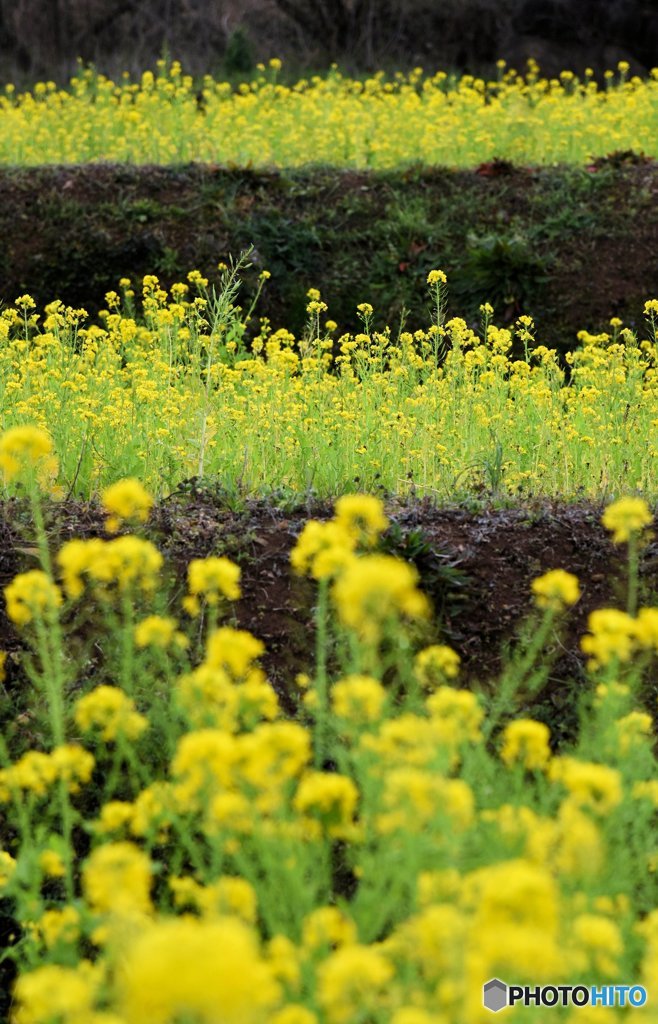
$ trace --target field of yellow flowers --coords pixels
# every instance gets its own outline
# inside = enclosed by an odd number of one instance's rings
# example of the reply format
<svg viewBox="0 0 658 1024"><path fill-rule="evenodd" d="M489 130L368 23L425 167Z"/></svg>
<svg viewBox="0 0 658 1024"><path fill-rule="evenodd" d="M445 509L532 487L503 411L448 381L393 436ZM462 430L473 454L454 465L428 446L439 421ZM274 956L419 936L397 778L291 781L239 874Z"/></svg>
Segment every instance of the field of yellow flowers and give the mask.
<svg viewBox="0 0 658 1024"><path fill-rule="evenodd" d="M646 326L639 337L613 318L608 334L581 333L579 347L560 360L556 351L538 343L531 318L523 315L511 329L495 326L490 305L481 306L481 323L475 331L460 317L445 318L446 275L433 270L427 278L432 321L414 331L381 329L370 303L358 306L362 332L342 334L317 290L309 291L306 332L299 338L252 316L257 294L247 311L237 305L240 262L224 271L223 287L215 292L197 271L167 292L153 275L143 279L138 312L131 282L122 281L123 296L111 291L99 323L90 323L85 311L53 302L41 313L27 294L0 313L0 400L5 428L28 422L42 426L54 440L57 463L42 465L55 495L89 496L120 477L137 476L159 497L189 477L218 479L236 497L273 492L330 497L354 488L431 496L443 501L477 492L512 498L523 494L586 498L632 491L655 494L654 464L658 447L658 299L645 304ZM266 285L267 271L261 274L259 289Z"/></svg>
<svg viewBox="0 0 658 1024"><path fill-rule="evenodd" d="M305 328L299 337L256 313L267 270L246 302L240 290L250 253L224 266L217 289L197 270L167 288L156 275L120 281L97 318L55 300L41 310L27 293L0 311L0 504L2 608L0 711L15 706L14 720L0 739L0 1012L13 1024L479 1024L491 1018L482 998L487 984L530 987L531 1003L505 1009L512 1020L596 1021L658 1021L658 780L654 734L658 608L644 556L651 546L658 448L658 299L647 296L641 328L612 318L605 333L583 331L565 356L544 344L527 314L503 328L486 302L476 324L448 311L449 281L439 268L427 274L427 322L392 330L364 300L357 333L341 330L318 288L308 290ZM16 164L105 160L163 163L197 160L254 166L318 163L387 168L410 163L464 165L495 158L540 163L579 161L618 149L657 155L658 75L630 79L623 63L600 88L590 75L545 81L532 64L524 78L501 67L497 82L422 73L355 81L333 73L285 86L277 59L239 89L206 78L200 90L176 63L119 84L85 70L63 91L48 82L21 96L8 86L0 100L0 162ZM465 673L409 552L428 553L420 534L407 543L408 558L391 553L396 526L375 491L397 502L426 498L438 503L590 502L615 551L616 598L594 606L595 582L545 553L521 597L525 615L506 645L497 679ZM285 573L312 594L307 648L285 693L267 673L265 643L237 619L245 577L225 535L201 558L189 552L182 586L148 528L167 494L212 494L213 486L232 509L257 498L281 509L332 501L332 512L297 527ZM568 729L558 701L549 715L532 713L554 694L553 667L581 607L589 609L572 656ZM100 527L56 532L50 524L77 499L103 511ZM460 569L450 564L443 575L458 585Z"/></svg>
<svg viewBox="0 0 658 1024"><path fill-rule="evenodd" d="M0 163L11 164L78 163L98 160L155 164L197 161L242 166L299 166L307 163L376 168L418 165L471 166L497 157L520 163L582 162L613 151L632 150L655 156L658 118L658 68L647 79L631 76L624 61L599 86L589 70L581 81L569 70L554 79L545 79L531 61L525 76L500 64L497 80L424 73L421 68L387 79L382 72L364 80L346 78L337 71L286 85L277 82L282 63L276 57L251 80L236 87L206 76L200 87L177 63L159 62L157 72L146 71L139 81L115 81L83 68L66 89L58 89L53 82L38 83L31 92L17 94L11 83L0 97Z"/></svg>

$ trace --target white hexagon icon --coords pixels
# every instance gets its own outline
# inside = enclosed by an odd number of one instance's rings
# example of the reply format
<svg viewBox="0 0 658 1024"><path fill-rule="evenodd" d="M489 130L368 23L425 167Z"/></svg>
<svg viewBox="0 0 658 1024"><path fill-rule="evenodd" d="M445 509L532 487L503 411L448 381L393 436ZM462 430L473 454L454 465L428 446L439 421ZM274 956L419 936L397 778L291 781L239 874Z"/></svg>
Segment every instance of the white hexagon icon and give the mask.
<svg viewBox="0 0 658 1024"><path fill-rule="evenodd" d="M484 1007L493 1012L497 1012L504 1008L508 1005L508 987L504 982L496 978L493 978L483 985L483 1003Z"/></svg>

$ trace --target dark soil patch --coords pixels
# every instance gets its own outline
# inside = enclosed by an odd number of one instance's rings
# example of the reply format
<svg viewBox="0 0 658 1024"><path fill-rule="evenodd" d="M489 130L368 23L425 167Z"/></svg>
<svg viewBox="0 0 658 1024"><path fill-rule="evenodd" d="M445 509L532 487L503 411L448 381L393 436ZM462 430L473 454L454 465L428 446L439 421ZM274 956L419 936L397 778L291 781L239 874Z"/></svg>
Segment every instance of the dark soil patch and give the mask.
<svg viewBox="0 0 658 1024"><path fill-rule="evenodd" d="M360 329L355 306L366 299L375 305L377 326L396 325L405 309L410 327L428 322L427 272L439 266L449 274L449 313L476 323L481 302L492 301L498 321L510 322L523 312L536 317L539 341L562 348L573 347L578 329L602 330L613 315L640 329L644 301L656 295L658 276L658 164L631 154L614 154L587 167L520 168L495 160L472 171L413 168L402 172L371 173L322 168L258 172L209 166L147 167L96 165L0 170L0 299L8 303L27 291L42 305L56 298L94 314L104 305L104 294L126 275L138 285L143 274L156 274L168 285L195 267L214 280L218 262L254 244L254 264L245 281L246 298L264 267L272 272L257 312L299 333L304 323L307 288L319 287L341 329Z"/></svg>
<svg viewBox="0 0 658 1024"><path fill-rule="evenodd" d="M601 506L539 503L516 509L435 508L426 502L407 503L391 502L386 506L392 525L383 540L385 549L416 563L423 586L437 612L437 625L425 639L450 643L463 658L463 684L495 685L505 644L513 641L530 607L530 583L535 576L558 566L575 573L581 581L582 598L566 620L564 633L551 639L553 663L548 683L531 712L549 722L558 741L573 732L576 695L585 677L578 642L591 610L609 605L624 606L624 552L614 547L600 522ZM308 517L325 518L332 514L328 503L285 512L254 501L236 513L220 503L209 491L182 496L174 495L157 506L145 534L160 546L172 571L174 588L183 593L187 563L193 558L222 553L241 564L243 597L235 606L237 624L261 638L268 648L263 662L288 713L295 714L296 700L295 673L312 668L314 647L313 619L314 585L289 571L289 553ZM22 641L1 608L0 613L1 646L11 654L2 716L8 741L23 745L29 716L29 688L22 669ZM35 566L28 527L21 525L15 503L0 508L0 529L3 539L0 585L6 585L15 573ZM54 548L69 537L103 536L103 516L97 505L69 502L49 509L49 523ZM658 545L650 544L644 552L642 566L643 602L655 604L658 591Z"/></svg>

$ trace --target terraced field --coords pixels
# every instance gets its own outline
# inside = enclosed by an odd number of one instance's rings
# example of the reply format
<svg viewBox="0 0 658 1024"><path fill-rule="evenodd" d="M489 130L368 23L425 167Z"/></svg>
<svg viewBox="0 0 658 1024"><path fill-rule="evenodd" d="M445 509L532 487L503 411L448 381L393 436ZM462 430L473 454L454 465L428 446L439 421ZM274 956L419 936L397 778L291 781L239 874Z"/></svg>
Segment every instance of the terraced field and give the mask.
<svg viewBox="0 0 658 1024"><path fill-rule="evenodd" d="M651 250L658 74L630 80L623 64L600 85L565 73L554 82L501 69L496 82L421 73L356 81L337 74L282 86L276 59L251 83L192 82L176 64L119 85L84 71L66 91L47 84L0 99L2 185L18 197L4 276L17 283L29 258L35 277L0 307L0 637L0 1013L16 1024L472 1024L489 1019L492 978L516 1021L538 1019L537 999L560 1020L652 1020L658 973L658 899L654 832L658 796L654 728L658 608L654 522L658 413L658 310ZM536 258L532 225L539 201L527 199L529 175L569 197L568 213L545 201L542 244L576 239L581 224L592 245L564 304L578 329L553 338L528 304L559 284L560 262ZM356 217L349 240L376 292L353 295L360 277L339 262L352 302L335 315L321 258L309 278L308 251L337 253L330 195L353 196L372 189L382 223ZM155 216L171 217L195 248L195 210L163 196L177 176L198 188L228 239L242 210L241 245L208 261L209 235L183 274ZM85 190L95 213L113 225L98 246L125 248L125 277L110 280L102 259L85 269L72 227ZM296 263L291 202L317 184L312 222ZM190 160L234 165L220 168L71 167L108 161L169 164ZM490 233L467 240L467 212L484 190ZM151 174L155 199L117 203L123 181L145 188ZM136 274L147 229L164 264ZM279 221L269 236L252 208L267 192L271 224L279 191ZM596 263L607 215L615 222L620 246ZM411 310L393 296L395 274L411 278ZM225 203L208 183L215 174L238 183ZM338 193L322 192L344 167L360 169ZM47 251L58 230L71 249L71 264ZM53 264L61 272L64 298L48 295ZM449 181L459 217L435 200ZM626 204L590 202L623 188ZM36 219L29 196L46 180ZM524 1006L522 986L547 986Z"/></svg>

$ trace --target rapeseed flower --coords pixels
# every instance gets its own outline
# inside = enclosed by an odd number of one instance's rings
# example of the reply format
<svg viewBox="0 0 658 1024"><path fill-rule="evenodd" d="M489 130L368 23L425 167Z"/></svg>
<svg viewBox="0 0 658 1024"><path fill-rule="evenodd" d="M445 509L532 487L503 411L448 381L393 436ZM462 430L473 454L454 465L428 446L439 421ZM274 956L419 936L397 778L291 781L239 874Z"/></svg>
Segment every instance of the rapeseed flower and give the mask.
<svg viewBox="0 0 658 1024"><path fill-rule="evenodd" d="M469 690L459 690L446 686L440 686L426 700L425 704L433 722L443 727L446 742L452 741L456 744L464 742L477 742L482 738L481 729L484 713L476 694Z"/></svg>
<svg viewBox="0 0 658 1024"><path fill-rule="evenodd" d="M38 470L51 455L53 447L51 438L45 430L32 425L11 427L0 435L0 469L3 473L6 482L10 482L23 473Z"/></svg>
<svg viewBox="0 0 658 1024"><path fill-rule="evenodd" d="M64 877L66 873L64 862L60 853L51 849L45 849L39 856L39 865L45 875L55 878L58 877Z"/></svg>
<svg viewBox="0 0 658 1024"><path fill-rule="evenodd" d="M335 506L334 521L356 537L357 543L366 547L373 547L377 542L380 535L388 526L388 520L384 513L383 504L379 499L373 496L361 494L344 495L337 499Z"/></svg>
<svg viewBox="0 0 658 1024"><path fill-rule="evenodd" d="M259 1024L280 999L280 989L271 967L260 953L255 933L236 917L226 916L207 920L190 918L158 919L130 943L117 974L118 1007L126 1024L167 1024L185 1014L208 1024L221 1020L223 1024Z"/></svg>
<svg viewBox="0 0 658 1024"><path fill-rule="evenodd" d="M576 805L589 807L605 816L622 802L623 792L621 775L619 771L606 765L582 761L569 756L560 756L552 760L549 769L549 777L552 781L562 783L567 789Z"/></svg>
<svg viewBox="0 0 658 1024"><path fill-rule="evenodd" d="M578 578L574 575L561 569L552 570L533 580L532 585L532 591L535 596L536 603L539 608L559 611L576 603L581 595Z"/></svg>
<svg viewBox="0 0 658 1024"><path fill-rule="evenodd" d="M0 849L0 889L6 887L13 875L16 868L16 860L6 851Z"/></svg>
<svg viewBox="0 0 658 1024"><path fill-rule="evenodd" d="M61 942L70 944L76 941L80 934L80 926L81 916L79 911L73 906L66 906L60 909L52 909L45 911L37 923L37 927L45 945L49 949Z"/></svg>
<svg viewBox="0 0 658 1024"><path fill-rule="evenodd" d="M387 555L367 555L349 562L333 585L332 594L341 622L369 641L379 640L384 623L403 616L410 619L423 619L429 615L429 601L417 588L418 574L415 568L406 563Z"/></svg>
<svg viewBox="0 0 658 1024"><path fill-rule="evenodd" d="M414 833L426 831L435 822L441 822L444 817L449 820L450 828L462 832L471 825L474 819L474 795L467 783L460 779L446 779L435 773L412 767L394 768L385 775L382 802L383 811L377 818L377 830L384 835L398 830Z"/></svg>
<svg viewBox="0 0 658 1024"><path fill-rule="evenodd" d="M148 727L148 719L136 711L134 701L119 688L102 684L86 695L78 699L75 708L75 722L84 733L94 728L100 728L102 739L106 742L114 742L120 734L130 741L136 740Z"/></svg>
<svg viewBox="0 0 658 1024"><path fill-rule="evenodd" d="M88 961L81 961L76 967L69 967L50 963L18 977L14 991L16 1005L14 1011L14 1024L47 1024L54 1019L70 1022L85 1021L93 1024L96 996L102 980L100 971Z"/></svg>
<svg viewBox="0 0 658 1024"><path fill-rule="evenodd" d="M305 949L314 951L328 947L334 949L356 944L358 940L358 932L355 924L346 912L334 906L319 906L304 918L302 933L302 944Z"/></svg>
<svg viewBox="0 0 658 1024"><path fill-rule="evenodd" d="M652 523L653 518L646 501L642 498L626 497L608 506L602 516L602 524L613 533L613 542L617 544L629 541L632 535L638 535L644 528Z"/></svg>
<svg viewBox="0 0 658 1024"><path fill-rule="evenodd" d="M4 593L8 617L18 626L28 625L35 619L43 619L54 614L63 603L63 598L59 589L43 570L30 570L15 577L4 589Z"/></svg>
<svg viewBox="0 0 658 1024"><path fill-rule="evenodd" d="M190 644L187 637L177 629L178 623L174 618L155 615L149 615L136 625L134 629L135 644L139 648L153 647L165 649L173 644L179 648L184 649Z"/></svg>
<svg viewBox="0 0 658 1024"><path fill-rule="evenodd" d="M101 498L104 509L109 514L106 520L106 529L112 533L116 532L125 520L135 520L141 523L145 523L154 503L153 498L146 490L138 479L131 477L116 482L102 492Z"/></svg>
<svg viewBox="0 0 658 1024"><path fill-rule="evenodd" d="M317 974L318 979L317 998L330 1024L348 1024L353 1017L355 1005L359 1007L361 1014L381 1012L387 1001L388 986L394 974L394 968L385 956L372 947L355 944L350 944L335 951L319 966Z"/></svg>
<svg viewBox="0 0 658 1024"><path fill-rule="evenodd" d="M222 627L212 631L208 638L206 651L205 664L210 668L226 672L233 680L238 681L246 676L255 661L262 656L265 650L264 644L247 631L235 629L231 627Z"/></svg>
<svg viewBox="0 0 658 1024"><path fill-rule="evenodd" d="M600 667L604 667L614 661L627 662L632 655L636 633L636 624L634 619L625 612L611 608L597 610L591 613L588 618L589 633L581 639L580 646L584 653L590 655L588 667L595 670Z"/></svg>
<svg viewBox="0 0 658 1024"><path fill-rule="evenodd" d="M434 688L437 684L458 677L461 660L459 656L452 648L445 645L432 645L420 651L414 659L414 673L424 687L428 689Z"/></svg>
<svg viewBox="0 0 658 1024"><path fill-rule="evenodd" d="M147 593L155 589L158 574L163 562L162 555L150 541L128 535L105 541L94 539L84 541L76 539L66 543L58 552L57 561L61 571L64 588L69 597L76 599L84 593L84 577L94 584L101 584L96 590L100 597L109 597L109 588L114 584L121 593L136 588Z"/></svg>
<svg viewBox="0 0 658 1024"><path fill-rule="evenodd" d="M632 711L616 721L615 726L621 754L627 754L635 749L643 747L646 749L647 743L651 738L653 731L653 719L647 712Z"/></svg>
<svg viewBox="0 0 658 1024"><path fill-rule="evenodd" d="M351 778L335 773L309 772L301 778L292 806L300 814L316 822L331 836L335 838L347 837L351 834L354 815L359 797L358 789Z"/></svg>
<svg viewBox="0 0 658 1024"><path fill-rule="evenodd" d="M202 596L210 606L216 606L221 599L236 600L241 596L239 581L241 573L240 568L228 559L224 557L211 556L204 559L193 559L188 566L188 595L184 602L185 609L192 615L197 615L200 610L200 600Z"/></svg>
<svg viewBox="0 0 658 1024"><path fill-rule="evenodd" d="M150 892L152 881L152 866L149 857L134 843L123 841L100 846L95 849L85 863L82 874L82 880L85 897L91 909L99 914L149 914L152 910Z"/></svg>
<svg viewBox="0 0 658 1024"><path fill-rule="evenodd" d="M379 681L370 676L354 674L345 677L334 683L331 690L331 697L332 707L336 716L356 725L365 725L378 721L381 716L382 710L386 701L386 691Z"/></svg>
<svg viewBox="0 0 658 1024"><path fill-rule="evenodd" d="M333 577L350 563L354 557L357 539L352 528L345 521L339 522L334 520L324 523L311 519L305 525L290 555L290 564L297 574L309 574L319 580Z"/></svg>
<svg viewBox="0 0 658 1024"><path fill-rule="evenodd" d="M501 759L508 765L519 763L528 770L542 770L546 768L550 759L550 730L545 724L531 719L516 719L508 724L504 731L501 752Z"/></svg>

